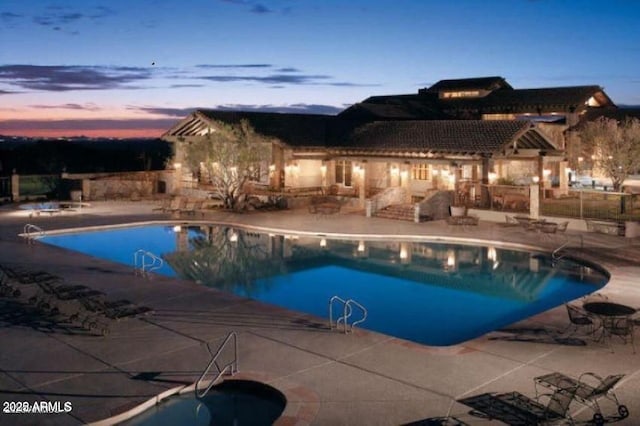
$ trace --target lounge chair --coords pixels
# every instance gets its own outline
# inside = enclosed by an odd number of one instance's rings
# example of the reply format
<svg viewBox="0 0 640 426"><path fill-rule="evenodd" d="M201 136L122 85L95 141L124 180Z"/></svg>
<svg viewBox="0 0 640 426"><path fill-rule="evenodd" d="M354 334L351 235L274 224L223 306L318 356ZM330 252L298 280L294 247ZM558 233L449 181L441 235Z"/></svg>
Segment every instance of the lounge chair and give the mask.
<svg viewBox="0 0 640 426"><path fill-rule="evenodd" d="M627 407L620 403L613 390L616 385L624 376L624 374L610 375L604 378L590 372L584 373L577 379L570 377L558 372L548 374L534 378L537 392L538 385L555 390L557 392L566 392L572 394L575 400L589 407L594 411L593 422L597 425L601 425L605 422L598 401L598 399L605 398L613 402L617 405L618 414L623 418L628 417L629 411Z"/></svg>
<svg viewBox="0 0 640 426"><path fill-rule="evenodd" d="M518 392L511 392L499 394L487 393L461 399L456 401L472 408L471 415L480 415L487 420L495 419L513 425L549 425L572 420L569 411L570 404L573 399L571 392L557 390L550 394L537 395L536 400ZM541 401L547 399L546 404Z"/></svg>

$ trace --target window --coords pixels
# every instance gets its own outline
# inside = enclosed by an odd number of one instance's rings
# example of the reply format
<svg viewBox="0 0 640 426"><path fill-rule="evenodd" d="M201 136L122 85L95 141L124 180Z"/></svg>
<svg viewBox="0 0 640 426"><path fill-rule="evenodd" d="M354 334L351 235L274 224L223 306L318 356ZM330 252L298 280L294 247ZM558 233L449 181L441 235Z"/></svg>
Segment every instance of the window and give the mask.
<svg viewBox="0 0 640 426"><path fill-rule="evenodd" d="M351 180L352 170L352 166L351 161L345 160L337 160L335 169L336 183L341 184L348 187L352 186Z"/></svg>
<svg viewBox="0 0 640 426"><path fill-rule="evenodd" d="M476 90L464 90L460 91L442 92L441 91L440 97L446 99L456 98L460 98L479 97L480 95L480 91Z"/></svg>
<svg viewBox="0 0 640 426"><path fill-rule="evenodd" d="M412 164L411 175L412 180L428 180L429 178L429 165L424 163L422 163Z"/></svg>

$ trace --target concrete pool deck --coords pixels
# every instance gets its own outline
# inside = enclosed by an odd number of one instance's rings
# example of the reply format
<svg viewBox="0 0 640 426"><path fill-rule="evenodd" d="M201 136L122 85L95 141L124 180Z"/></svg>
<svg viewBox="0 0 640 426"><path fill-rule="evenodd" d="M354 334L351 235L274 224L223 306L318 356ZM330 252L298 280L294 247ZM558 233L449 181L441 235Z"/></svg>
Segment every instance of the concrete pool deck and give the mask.
<svg viewBox="0 0 640 426"><path fill-rule="evenodd" d="M429 347L361 329L351 336L329 331L321 319L207 289L187 281L158 276L151 281L134 275L131 268L43 244L26 244L18 236L27 222L52 229L169 219L168 215L153 213L151 203L96 203L81 213L29 218L11 209L0 210L0 263L51 272L74 284L83 284L105 292L111 299L125 298L154 308L155 314L114 324L108 337L92 336L63 323L23 314L27 308L13 299L0 298L0 402L70 401L74 409L68 414L0 414L0 424L51 424L72 425L94 422L120 414L166 390L194 383L210 358L203 341L215 347L231 330L238 333L241 376L265 381L284 391L289 402L279 424L352 425L428 424L425 420L452 415L468 424L503 424L468 414L471 409L455 401L462 398L489 392L517 391L535 397L533 378L555 370L576 377L589 370L603 376L624 372L625 376L615 389L620 401L629 407L630 418L608 420L623 425L640 424L640 352L633 355L631 345L615 342L612 349L588 339L570 341L554 338L569 324L565 308L561 306L508 327L508 331L495 332L462 344L443 348ZM207 220L317 233L442 236L503 242L554 249L559 243L483 221L476 227L447 226L444 221L414 223L364 217L354 212L320 218L296 210L249 214L207 213ZM611 274L610 283L599 292L633 307L640 308L640 240L593 233L569 233L576 246L571 253L602 264ZM574 418L588 423L593 413L577 403L571 407ZM616 415L615 405L602 403L604 414Z"/></svg>

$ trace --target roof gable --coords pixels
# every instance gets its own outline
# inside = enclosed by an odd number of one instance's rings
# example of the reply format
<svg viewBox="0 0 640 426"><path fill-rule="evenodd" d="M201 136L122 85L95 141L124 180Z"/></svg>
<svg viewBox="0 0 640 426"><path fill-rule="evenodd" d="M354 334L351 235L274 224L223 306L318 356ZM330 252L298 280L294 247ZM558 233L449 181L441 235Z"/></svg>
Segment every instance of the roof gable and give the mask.
<svg viewBox="0 0 640 426"><path fill-rule="evenodd" d="M334 117L325 115L257 112L218 110L197 110L165 133L162 137L171 136L204 136L213 129L216 121L228 124L237 124L246 119L256 132L264 136L276 138L281 142L293 146L323 146L325 142L328 122Z"/></svg>

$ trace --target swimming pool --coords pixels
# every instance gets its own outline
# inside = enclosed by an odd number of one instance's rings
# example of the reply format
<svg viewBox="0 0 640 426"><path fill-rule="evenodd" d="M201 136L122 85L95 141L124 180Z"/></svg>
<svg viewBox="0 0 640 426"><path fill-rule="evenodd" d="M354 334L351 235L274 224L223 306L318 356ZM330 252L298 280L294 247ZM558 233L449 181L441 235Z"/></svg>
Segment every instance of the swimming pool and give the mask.
<svg viewBox="0 0 640 426"><path fill-rule="evenodd" d="M159 273L193 280L212 287L283 307L324 317L328 317L328 300L335 295L360 302L368 311L368 318L362 327L429 345L446 346L466 341L597 290L608 281L607 275L594 267L564 259L553 265L547 255L490 246L457 245L444 243L379 240L340 240L323 237L267 234L220 225L186 226L152 225L78 233L46 236L41 241L129 265L133 265L133 253L139 249L149 250L166 261Z"/></svg>

